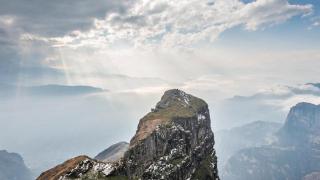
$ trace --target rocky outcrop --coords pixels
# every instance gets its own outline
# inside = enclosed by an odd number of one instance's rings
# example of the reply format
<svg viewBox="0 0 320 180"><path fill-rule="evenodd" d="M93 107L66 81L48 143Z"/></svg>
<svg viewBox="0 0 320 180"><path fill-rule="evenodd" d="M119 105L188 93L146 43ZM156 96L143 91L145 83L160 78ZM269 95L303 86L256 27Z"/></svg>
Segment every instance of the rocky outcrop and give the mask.
<svg viewBox="0 0 320 180"><path fill-rule="evenodd" d="M192 179L205 180L215 180L219 179L217 167L217 159L214 147L214 135L211 129L211 121L208 106L203 100L179 90L174 89L165 92L165 93L154 109L140 120L136 133L130 142L129 148L125 153L122 159L115 163L100 162L89 158L81 156L75 160L68 161L42 174L37 180L89 179L87 178L96 179L155 179L178 180ZM56 178L50 179L52 177Z"/></svg>
<svg viewBox="0 0 320 180"><path fill-rule="evenodd" d="M131 140L129 149L126 153L124 159L126 163L126 169L129 177L133 178L152 179L205 179L218 179L217 164L216 154L214 148L214 136L212 132L208 105L202 100L177 89L166 91L161 100L152 111L140 120L136 134Z"/></svg>
<svg viewBox="0 0 320 180"><path fill-rule="evenodd" d="M223 175L223 179L228 180L253 180L257 179L266 180L276 180L281 179L300 180L310 173L320 171L320 138L319 134L320 130L320 106L308 103L300 103L293 107L292 107L283 126L275 135L277 137L277 141L271 145L244 149L238 152L231 157L226 165Z"/></svg>
<svg viewBox="0 0 320 180"><path fill-rule="evenodd" d="M30 171L26 166L22 158L19 154L15 153L10 153L4 150L0 150L0 179L3 180L31 180L32 178L31 172Z"/></svg>
<svg viewBox="0 0 320 180"><path fill-rule="evenodd" d="M105 162L116 162L123 158L124 154L128 149L129 147L129 143L125 142L120 142L113 145L112 145L105 150L98 154L94 159Z"/></svg>
<svg viewBox="0 0 320 180"><path fill-rule="evenodd" d="M37 179L38 180L70 180L74 179L89 180L108 180L111 176L115 179L123 179L121 178L128 179L124 176L119 176L112 174L118 171L115 169L119 168L120 164L116 163L108 163L100 162L96 160L90 158L87 156L83 155L71 159L41 174Z"/></svg>

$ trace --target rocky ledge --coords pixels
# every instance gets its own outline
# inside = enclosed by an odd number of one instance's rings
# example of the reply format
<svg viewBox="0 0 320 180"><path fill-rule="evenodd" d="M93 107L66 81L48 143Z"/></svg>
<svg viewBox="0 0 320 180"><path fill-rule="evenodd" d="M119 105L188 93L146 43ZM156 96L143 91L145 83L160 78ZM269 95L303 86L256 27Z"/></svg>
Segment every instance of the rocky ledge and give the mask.
<svg viewBox="0 0 320 180"><path fill-rule="evenodd" d="M215 180L219 179L218 174L216 153L214 147L214 135L211 129L211 123L208 106L206 102L198 98L177 89L166 91L154 109L140 120L136 133L130 142L129 148L118 162L109 163L97 161L85 156L79 156L43 173L37 180L87 179L150 179L183 180L187 179L210 180Z"/></svg>

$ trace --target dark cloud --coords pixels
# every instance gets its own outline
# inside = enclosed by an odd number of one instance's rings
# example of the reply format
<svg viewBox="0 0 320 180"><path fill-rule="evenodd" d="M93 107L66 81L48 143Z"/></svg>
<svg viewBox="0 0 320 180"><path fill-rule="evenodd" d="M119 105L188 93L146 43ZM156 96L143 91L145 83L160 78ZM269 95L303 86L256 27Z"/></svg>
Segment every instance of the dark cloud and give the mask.
<svg viewBox="0 0 320 180"><path fill-rule="evenodd" d="M101 19L105 18L106 14L115 12L118 14L124 14L132 2L131 0L98 0L94 1L84 0L70 0L66 1L62 0L51 1L35 0L23 1L25 0L0 0L0 81L7 83L14 83L19 79L41 77L48 75L63 76L63 73L56 69L51 68L44 64L44 60L52 54L54 50L50 45L43 42L21 42L21 34L30 34L45 37L51 37L62 36L76 30L86 31L93 25L94 19Z"/></svg>
<svg viewBox="0 0 320 180"><path fill-rule="evenodd" d="M131 4L132 1L118 0L98 0L94 1L84 0L71 0L67 1L59 0L54 1L32 0L27 1L19 0L0 0L0 15L11 16L15 19L15 27L20 28L25 32L42 35L43 36L59 36L67 33L73 30L87 30L92 24L94 18L100 19L104 18L106 14L116 12L121 14L126 12L127 7Z"/></svg>

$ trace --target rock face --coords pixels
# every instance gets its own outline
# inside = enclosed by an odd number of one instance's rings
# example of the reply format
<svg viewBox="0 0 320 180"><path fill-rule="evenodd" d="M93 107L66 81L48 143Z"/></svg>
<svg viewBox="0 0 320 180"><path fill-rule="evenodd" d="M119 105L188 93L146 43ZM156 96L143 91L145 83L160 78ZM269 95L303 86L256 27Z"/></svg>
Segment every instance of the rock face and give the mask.
<svg viewBox="0 0 320 180"><path fill-rule="evenodd" d="M277 141L271 145L254 148L249 148L241 150L230 158L227 164L223 175L221 176L226 180L252 180L256 179L265 180L276 180L281 179L300 180L310 173L320 171L320 137L319 135L320 129L319 125L320 121L320 106L307 103L300 103L293 107L292 107L282 128L276 133Z"/></svg>
<svg viewBox="0 0 320 180"><path fill-rule="evenodd" d="M0 153L0 179L3 180L32 180L31 173L24 163L24 162L22 158L19 154L13 153L8 153L7 151L3 150L1 150Z"/></svg>
<svg viewBox="0 0 320 180"><path fill-rule="evenodd" d="M94 159L105 162L116 162L120 160L124 155L124 153L128 150L129 146L129 143L125 142L120 142L111 146L97 155Z"/></svg>
<svg viewBox="0 0 320 180"><path fill-rule="evenodd" d="M37 179L38 180L70 180L74 179L89 180L108 180L112 174L118 166L118 164L100 162L90 158L87 156L82 155L68 160L62 164L55 167L41 174ZM113 176L114 179L127 179L126 177L118 176Z"/></svg>
<svg viewBox="0 0 320 180"><path fill-rule="evenodd" d="M320 105L316 105L308 103L300 103L293 107L292 107L287 117L285 124L279 133L282 143L295 144L299 144L301 143L309 145L314 143L313 141L318 139L320 145Z"/></svg>
<svg viewBox="0 0 320 180"><path fill-rule="evenodd" d="M254 122L250 123L237 127L226 130L220 130L215 133L216 147L217 153L219 156L219 170L220 174L223 173L224 166L227 161L232 155L236 153L242 149L254 147L259 147L272 144L276 140L275 133L279 131L283 124L273 122L259 121Z"/></svg>
<svg viewBox="0 0 320 180"><path fill-rule="evenodd" d="M129 177L133 178L152 179L193 179L218 179L217 164L217 160L214 148L214 136L210 124L210 118L208 106L203 100L175 89L167 91L156 105L155 109L140 120L136 134L131 140L129 149L126 153L124 159L126 163L126 169Z"/></svg>
<svg viewBox="0 0 320 180"><path fill-rule="evenodd" d="M37 180L89 179L155 179L178 180L192 179L205 180L215 180L219 179L217 167L217 159L214 147L214 135L211 129L211 125L208 105L202 100L177 89L173 89L165 92L165 93L154 109L140 120L136 133L130 142L129 149L125 152L124 156L120 161L113 163L100 162L84 156L77 157L76 161L72 160L43 173Z"/></svg>

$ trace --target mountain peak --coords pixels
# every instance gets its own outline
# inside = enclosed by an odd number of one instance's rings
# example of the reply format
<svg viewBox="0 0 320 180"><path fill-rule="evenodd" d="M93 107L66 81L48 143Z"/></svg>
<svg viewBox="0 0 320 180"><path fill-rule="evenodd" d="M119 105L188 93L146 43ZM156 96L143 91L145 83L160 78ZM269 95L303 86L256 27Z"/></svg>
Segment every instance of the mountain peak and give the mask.
<svg viewBox="0 0 320 180"><path fill-rule="evenodd" d="M320 126L320 105L310 104L312 103L301 102L303 103L299 103L293 107L291 109L288 115L285 126L293 126L302 130L302 128L311 129L309 130L313 129L318 130Z"/></svg>
<svg viewBox="0 0 320 180"><path fill-rule="evenodd" d="M167 90L161 98L161 100L157 103L156 107L156 111L157 110L178 106L193 108L197 108L200 106L206 106L207 104L201 99L186 93L184 91L177 89L170 89L172 90Z"/></svg>
<svg viewBox="0 0 320 180"><path fill-rule="evenodd" d="M130 177L142 177L142 179L218 179L217 164L214 147L214 137L211 128L211 122L207 103L201 99L177 89L173 89L165 92L161 99L157 104L155 109L140 120L136 133L130 142L130 148L125 154L124 158L127 163L126 165Z"/></svg>
<svg viewBox="0 0 320 180"><path fill-rule="evenodd" d="M319 130L320 128L320 105L310 104L312 103L301 102L291 108L288 115L285 123L281 131L283 133L290 136L294 136L297 137L293 139L296 139L307 138L311 135L313 135L320 134Z"/></svg>
<svg viewBox="0 0 320 180"><path fill-rule="evenodd" d="M307 102L299 102L301 103L297 103L294 107L293 105L292 109L304 109L317 108L319 106L320 106L320 105L317 105Z"/></svg>
<svg viewBox="0 0 320 180"><path fill-rule="evenodd" d="M178 89L170 89L172 90L167 90L161 98L161 99L156 105L155 109L152 109L152 111L146 115L140 120L136 134L132 139L129 146L134 146L137 142L145 138L149 135L160 125L167 124L171 122L175 119L182 118L194 118L194 119L207 117L209 120L208 106L206 102L201 99L186 93ZM205 113L198 113L202 111ZM210 125L210 119L209 122Z"/></svg>
<svg viewBox="0 0 320 180"><path fill-rule="evenodd" d="M72 160L70 166L68 161L57 167L42 174L38 180L49 180L48 176L57 178L51 180L84 179L95 179L92 177L103 177L106 179L119 179L123 178L128 179L140 179L144 180L151 179L166 179L170 180L179 179L199 179L218 180L217 159L214 147L214 135L211 129L209 110L207 104L202 100L180 90L174 89L165 92L155 109L142 118L139 123L136 134L132 139L129 147L121 158L116 162L102 162L84 157L79 158L79 161ZM108 148L111 152L115 147Z"/></svg>

